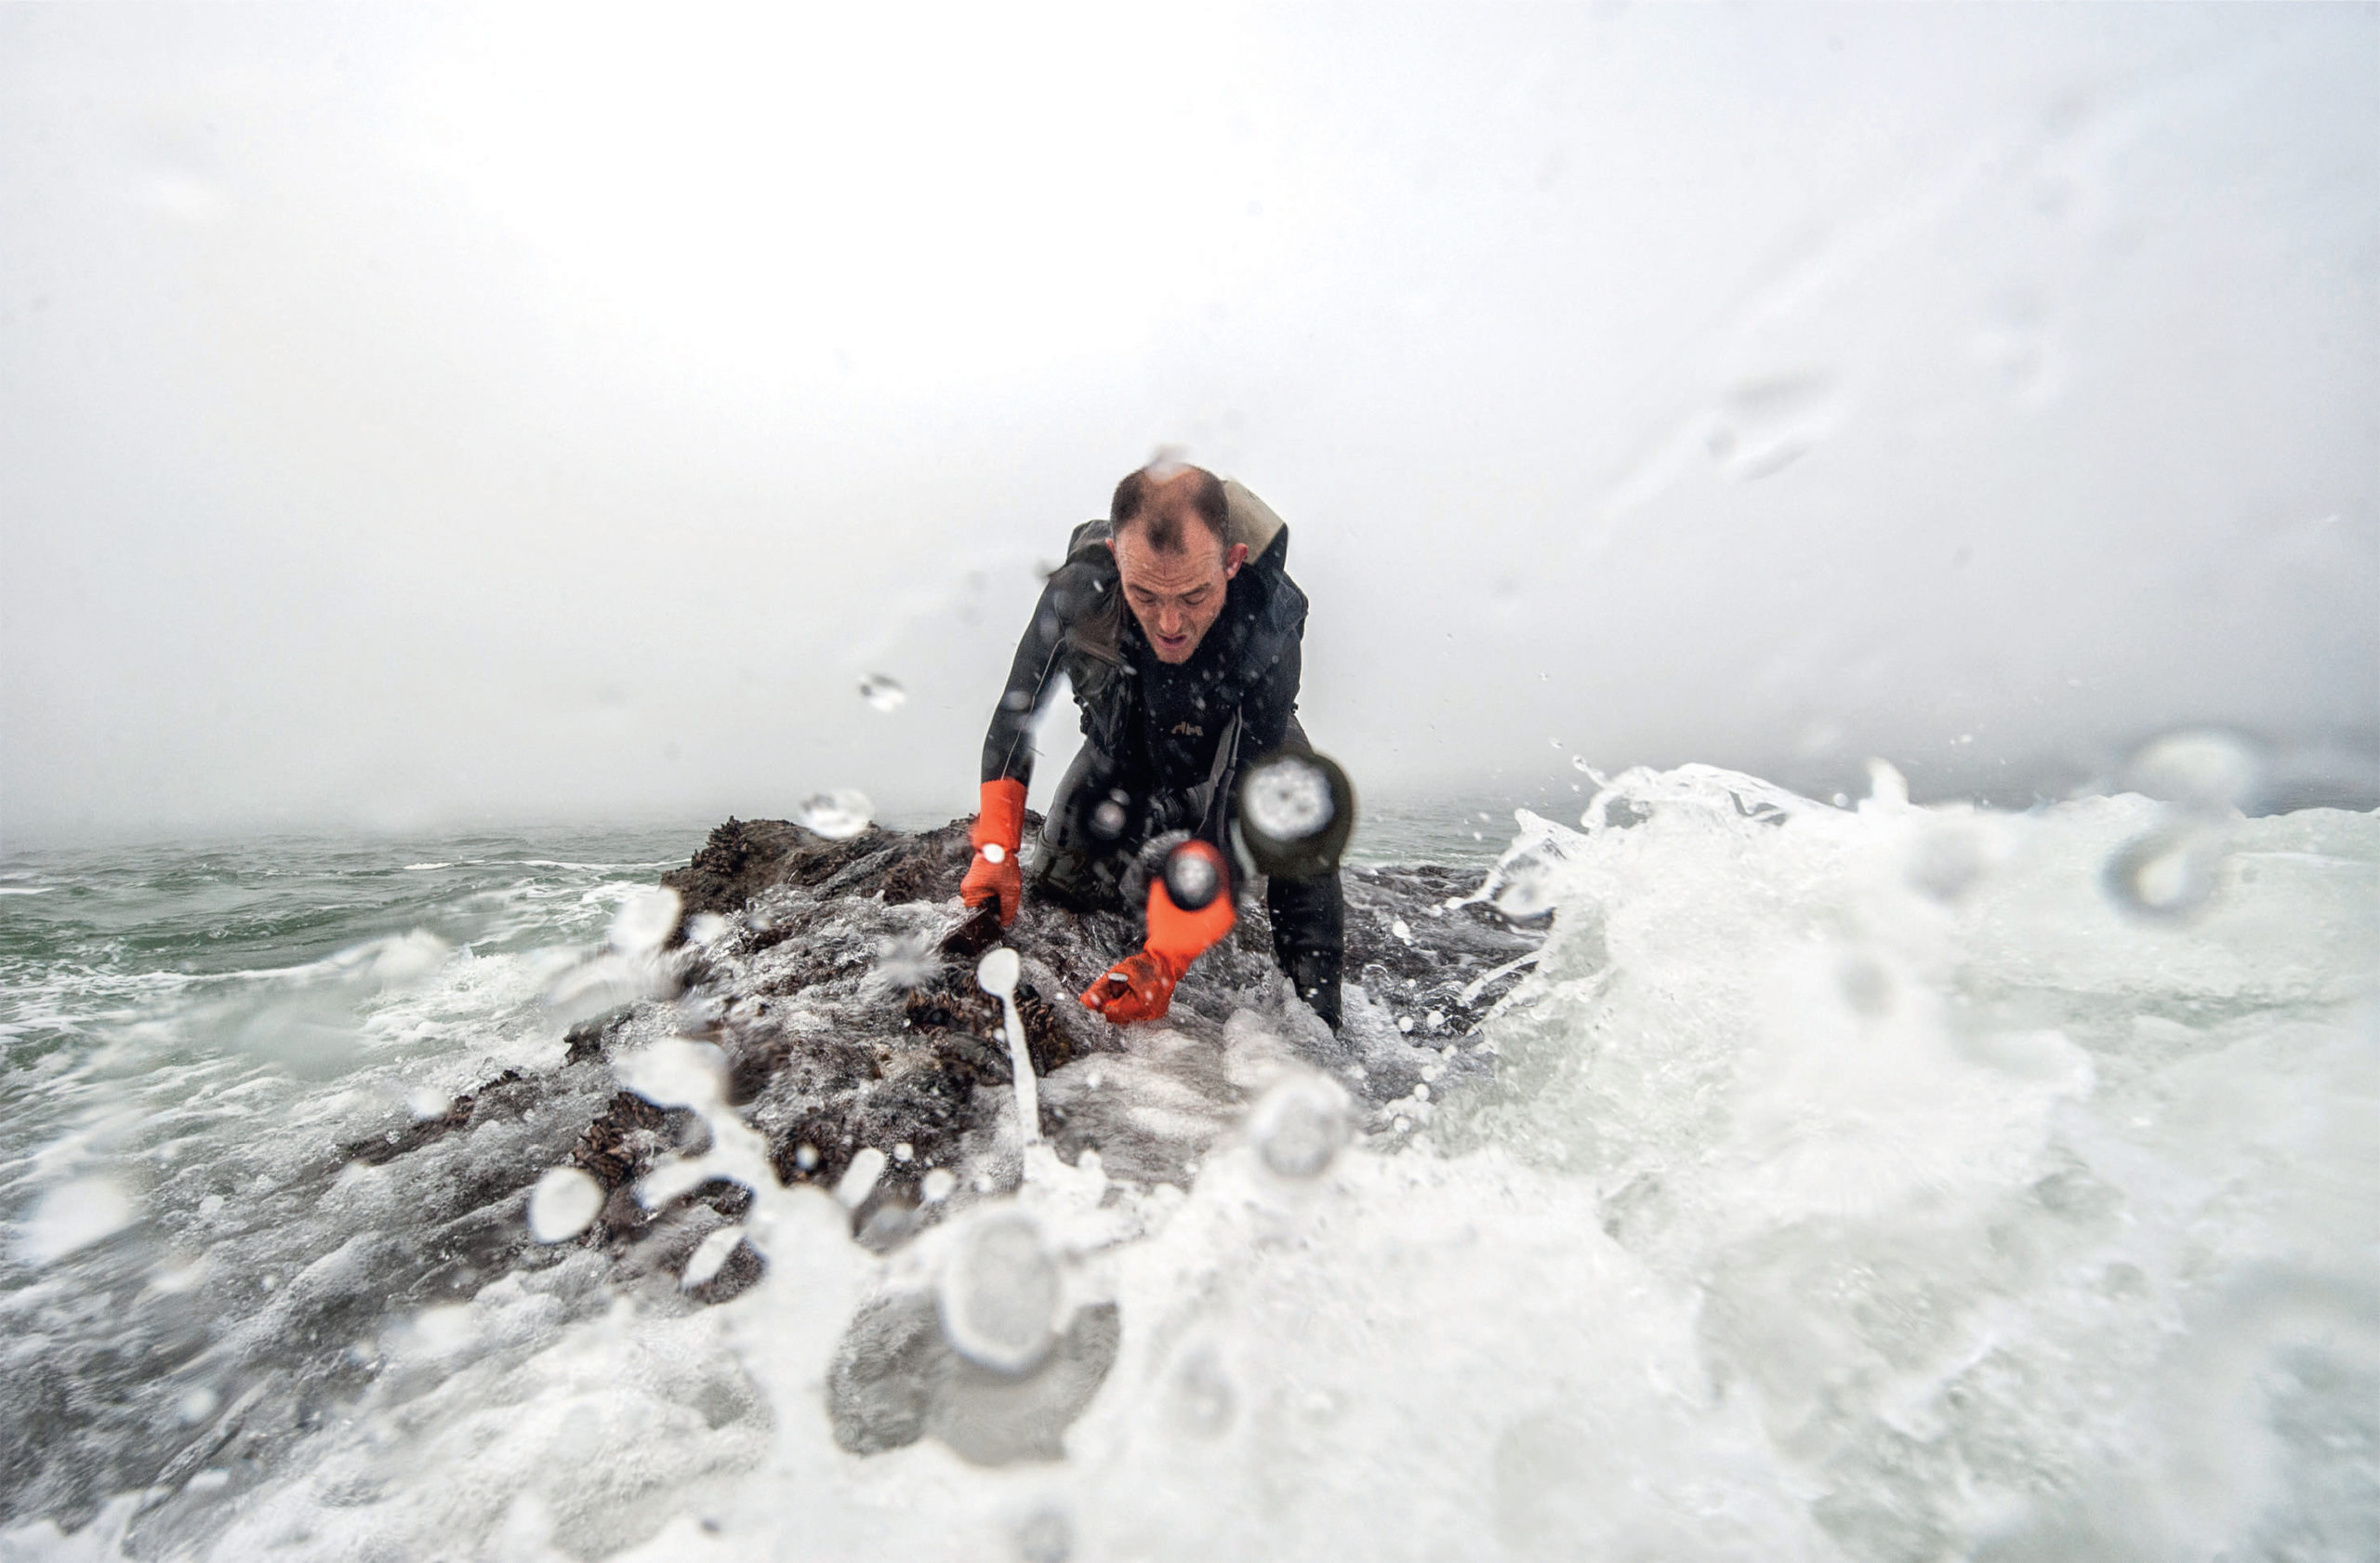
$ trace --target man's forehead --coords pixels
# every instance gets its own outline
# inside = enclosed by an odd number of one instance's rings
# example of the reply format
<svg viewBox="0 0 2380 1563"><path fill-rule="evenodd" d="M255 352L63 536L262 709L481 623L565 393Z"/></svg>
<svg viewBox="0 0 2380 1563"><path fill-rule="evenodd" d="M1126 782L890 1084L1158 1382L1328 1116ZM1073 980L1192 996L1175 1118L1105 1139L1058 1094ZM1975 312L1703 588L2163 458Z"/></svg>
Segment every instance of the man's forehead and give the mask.
<svg viewBox="0 0 2380 1563"><path fill-rule="evenodd" d="M1223 577L1225 550L1203 526L1185 527L1184 548L1162 551L1150 546L1140 526L1127 527L1113 543L1119 570L1127 585L1162 591L1190 589Z"/></svg>

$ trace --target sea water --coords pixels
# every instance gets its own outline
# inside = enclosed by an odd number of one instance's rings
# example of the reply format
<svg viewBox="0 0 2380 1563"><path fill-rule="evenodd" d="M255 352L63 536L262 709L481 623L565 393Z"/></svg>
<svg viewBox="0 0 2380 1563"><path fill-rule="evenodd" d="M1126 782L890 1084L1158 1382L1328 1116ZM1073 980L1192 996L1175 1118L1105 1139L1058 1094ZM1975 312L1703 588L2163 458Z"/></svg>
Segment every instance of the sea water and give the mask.
<svg viewBox="0 0 2380 1563"><path fill-rule="evenodd" d="M601 1101L562 1093L376 1168L352 1148L510 1069L549 1070L571 1016L635 987L641 896L697 833L18 854L0 872L0 1215L3 1557L682 1558L2369 1558L2380 1533L2380 815L2314 810L2252 820L2122 794L2016 814L1909 804L1887 771L1856 807L1829 807L1719 771L1620 776L1573 818L1501 820L1478 894L1553 923L1534 973L1482 1029L1493 1081L1410 1107L1419 1133L1350 1144L1328 1081L1250 1013L1225 1035L1259 1100L1183 1187L1124 1185L1037 1146L1016 1196L983 1201L885 1257L859 1248L831 1197L758 1175L706 1048L665 1040L618 1063L624 1084L711 1120L707 1169L761 1184L743 1234L769 1261L760 1284L712 1308L615 1289L591 1252L524 1270L481 1270L482 1238L436 1218L537 1184ZM936 1439L862 1457L834 1444L824 1403L830 1358L858 1305L905 1287L938 1295L956 1341L1026 1364L1083 1308L1113 1307L1121 1344L1059 1460L973 1464ZM1466 841L1474 810L1414 829Z"/></svg>

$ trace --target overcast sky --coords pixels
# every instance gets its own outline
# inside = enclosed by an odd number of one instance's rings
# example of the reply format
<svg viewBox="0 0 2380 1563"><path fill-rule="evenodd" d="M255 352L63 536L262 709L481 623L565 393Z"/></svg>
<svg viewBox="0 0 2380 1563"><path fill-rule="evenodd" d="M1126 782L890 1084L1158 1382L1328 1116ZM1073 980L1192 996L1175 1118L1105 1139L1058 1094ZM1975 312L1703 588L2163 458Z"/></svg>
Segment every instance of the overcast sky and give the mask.
<svg viewBox="0 0 2380 1563"><path fill-rule="evenodd" d="M1463 7L797 16L772 10L0 7L0 838L8 845L95 833L783 814L812 790L856 786L896 813L971 810L982 731L1043 569L1123 472L1166 444L1247 483L1284 515L1308 596L1305 724L1377 796L1540 788L1569 765L1717 762L1823 789L1884 754L1927 792L2024 788L2085 774L2162 726L2234 722L2296 752L2369 745L2380 712L2380 14L2372 7ZM880 672L910 695L888 713L856 693ZM1049 733L1044 788L1072 744L1068 711Z"/></svg>

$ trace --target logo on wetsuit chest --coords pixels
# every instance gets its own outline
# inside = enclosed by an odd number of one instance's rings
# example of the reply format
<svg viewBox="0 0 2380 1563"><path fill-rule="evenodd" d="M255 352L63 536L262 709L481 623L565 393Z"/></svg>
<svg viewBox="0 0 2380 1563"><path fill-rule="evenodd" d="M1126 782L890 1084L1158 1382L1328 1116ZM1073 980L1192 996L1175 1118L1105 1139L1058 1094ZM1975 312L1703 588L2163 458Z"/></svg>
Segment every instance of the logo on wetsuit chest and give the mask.
<svg viewBox="0 0 2380 1563"><path fill-rule="evenodd" d="M1179 735L1204 736L1204 731L1202 727L1191 723L1185 721L1175 724L1170 731L1172 735Z"/></svg>

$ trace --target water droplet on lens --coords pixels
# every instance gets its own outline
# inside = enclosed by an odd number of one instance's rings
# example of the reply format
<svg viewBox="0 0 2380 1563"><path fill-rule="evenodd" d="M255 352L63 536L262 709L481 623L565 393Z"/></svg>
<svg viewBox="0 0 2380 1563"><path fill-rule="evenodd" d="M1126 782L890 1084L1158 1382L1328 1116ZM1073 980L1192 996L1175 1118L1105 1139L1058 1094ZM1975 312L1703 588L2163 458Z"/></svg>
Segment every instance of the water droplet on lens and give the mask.
<svg viewBox="0 0 2380 1563"><path fill-rule="evenodd" d="M2195 811L2220 814L2253 803L2266 772L2264 757L2256 746L2239 735L2213 729L2191 729L2162 735L2137 749L2124 767L2122 781L2130 789Z"/></svg>
<svg viewBox="0 0 2380 1563"><path fill-rule="evenodd" d="M1021 974L1021 958L1014 949L1002 947L987 952L979 962L976 973L978 984L985 992L998 997L1006 998L1014 995Z"/></svg>
<svg viewBox="0 0 2380 1563"><path fill-rule="evenodd" d="M956 1176L946 1169L937 1168L928 1172L920 1181L920 1195L925 1203L936 1203L947 1198L956 1189Z"/></svg>
<svg viewBox="0 0 2380 1563"><path fill-rule="evenodd" d="M874 709L881 712L891 712L900 708L906 701L906 691L898 682L879 674L864 678L858 686L860 695Z"/></svg>
<svg viewBox="0 0 2380 1563"><path fill-rule="evenodd" d="M136 1214L131 1197L112 1181L101 1177L85 1177L59 1185L39 1200L20 1231L16 1246L19 1256L33 1265L41 1265L111 1235L132 1223Z"/></svg>
<svg viewBox="0 0 2380 1563"><path fill-rule="evenodd" d="M1329 778L1319 768L1292 759L1285 759L1269 763L1250 775L1242 798L1242 814L1255 828L1278 841L1302 841L1321 832L1333 819L1335 813Z"/></svg>
<svg viewBox="0 0 2380 1563"><path fill-rule="evenodd" d="M1838 972L1838 984L1846 1001L1855 1012L1869 1018L1879 1018L1891 1008L1892 991L1890 975L1878 962L1863 955L1845 959Z"/></svg>
<svg viewBox="0 0 2380 1563"><path fill-rule="evenodd" d="M829 840L846 840L869 828L874 806L865 793L851 789L842 789L828 793L816 794L803 801L795 813L796 821L817 835Z"/></svg>
<svg viewBox="0 0 2380 1563"><path fill-rule="evenodd" d="M1337 1084L1318 1075L1299 1073L1278 1081L1262 1097L1250 1116L1250 1133L1265 1166L1280 1177L1310 1179L1326 1171L1349 1136L1348 1098Z"/></svg>
<svg viewBox="0 0 2380 1563"><path fill-rule="evenodd" d="M1981 879L1986 868L1983 847L1975 830L1956 827L1945 827L1924 833L1912 848L1907 874L1911 885L1937 900L1948 903L1957 901Z"/></svg>
<svg viewBox="0 0 2380 1563"><path fill-rule="evenodd" d="M853 1159L835 1190L835 1198L848 1209L856 1209L871 1193L887 1164L887 1158L881 1150L869 1146L861 1149Z"/></svg>
<svg viewBox="0 0 2380 1563"><path fill-rule="evenodd" d="M1091 823L1094 832L1103 838L1112 840L1121 835L1127 824L1126 811L1122 805L1112 800L1101 801L1092 811Z"/></svg>
<svg viewBox="0 0 2380 1563"><path fill-rule="evenodd" d="M1053 1338L1061 1293L1060 1274L1032 1218L1011 1209L982 1217L960 1238L945 1270L938 1294L940 1321L950 1344L970 1361L996 1371L1013 1374L1029 1371L1044 1358Z"/></svg>
<svg viewBox="0 0 2380 1563"><path fill-rule="evenodd" d="M1044 1507L1027 1517L1018 1529L1016 1539L1017 1551L1021 1563L1068 1563L1072 1556L1073 1535L1071 1523L1061 1511Z"/></svg>
<svg viewBox="0 0 2380 1563"><path fill-rule="evenodd" d="M1210 1350L1201 1347L1187 1356L1174 1376L1174 1416L1184 1430L1197 1437L1210 1439L1221 1436L1229 1427L1236 1407L1236 1397L1231 1381Z"/></svg>
<svg viewBox="0 0 2380 1563"><path fill-rule="evenodd" d="M718 1228L707 1236L689 1257L680 1278L680 1289L690 1291L700 1287L716 1277L742 1239L744 1229L739 1224Z"/></svg>
<svg viewBox="0 0 2380 1563"><path fill-rule="evenodd" d="M539 1243L551 1244L567 1240L582 1233L599 1215L604 1200L603 1191L591 1176L575 1167L554 1167L548 1170L533 1188L526 1215L532 1235Z"/></svg>
<svg viewBox="0 0 2380 1563"><path fill-rule="evenodd" d="M1221 869L1209 853L1184 847L1169 855L1164 873L1167 893L1176 906L1185 910L1199 910L1211 903L1222 888Z"/></svg>
<svg viewBox="0 0 2380 1563"><path fill-rule="evenodd" d="M2129 841L2109 859L2103 883L2121 907L2137 915L2162 920L2182 919L2197 911L2212 896L2224 849L2222 833L2205 828L2187 825L2162 828Z"/></svg>
<svg viewBox="0 0 2380 1563"><path fill-rule="evenodd" d="M609 931L609 942L615 950L631 958L649 955L658 949L677 925L681 902L674 889L657 888L630 894L622 904Z"/></svg>
<svg viewBox="0 0 2380 1563"><path fill-rule="evenodd" d="M1509 920L1524 921L1544 915L1556 906L1552 875L1545 864L1534 858L1522 858L1503 868L1503 881L1494 899L1495 907Z"/></svg>

